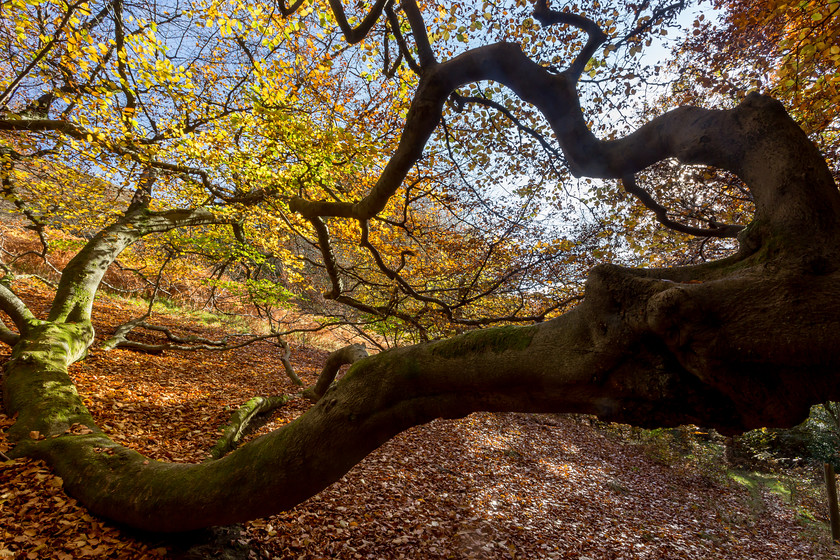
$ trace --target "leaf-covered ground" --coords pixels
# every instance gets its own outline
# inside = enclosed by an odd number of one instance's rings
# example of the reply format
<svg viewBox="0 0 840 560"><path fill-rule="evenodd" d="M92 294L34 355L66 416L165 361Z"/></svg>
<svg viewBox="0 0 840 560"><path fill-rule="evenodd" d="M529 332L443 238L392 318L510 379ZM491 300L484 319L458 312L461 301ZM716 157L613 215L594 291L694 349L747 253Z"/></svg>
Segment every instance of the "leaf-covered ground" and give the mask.
<svg viewBox="0 0 840 560"><path fill-rule="evenodd" d="M440 420L409 430L374 452L331 488L286 513L213 533L202 532L177 539L133 533L90 515L61 490L61 481L42 463L25 459L0 463L0 558L215 558L228 557L278 559L362 558L635 559L791 559L840 558L816 512L817 522L803 521L802 508L766 491L752 492L728 479L713 465L704 471L684 462L664 461L646 446L632 445L579 419L552 415L512 414L475 414L461 420ZM117 441L157 459L182 462L203 461L232 410L254 395L273 395L294 391L279 361L279 348L263 342L228 353L166 353L157 357L122 350L96 351L71 369L80 391L102 428ZM100 297L96 320L102 336L138 311L125 304ZM305 382L312 383L327 352L294 344L292 362ZM296 401L281 409L259 433L281 426L304 410L304 402ZM219 336L220 331L196 323L179 325L195 334ZM3 434L12 421L0 413L0 452L9 448ZM37 309L38 294L30 291L29 298Z"/></svg>

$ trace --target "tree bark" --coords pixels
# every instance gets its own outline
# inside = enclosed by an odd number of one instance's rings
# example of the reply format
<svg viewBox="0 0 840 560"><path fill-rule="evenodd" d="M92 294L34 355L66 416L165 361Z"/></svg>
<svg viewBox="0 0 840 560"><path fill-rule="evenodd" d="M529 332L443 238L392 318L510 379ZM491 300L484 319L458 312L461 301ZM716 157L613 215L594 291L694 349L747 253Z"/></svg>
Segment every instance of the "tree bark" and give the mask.
<svg viewBox="0 0 840 560"><path fill-rule="evenodd" d="M46 459L63 479L67 490L95 513L137 528L158 531L178 531L260 517L292 507L338 479L365 455L402 430L438 417L459 417L477 410L592 413L608 419L652 425L695 423L730 431L764 425L789 425L804 417L811 402L840 398L834 365L839 364L834 333L818 332L837 322L837 307L825 308L826 296L836 297L837 275L804 279L800 275L759 273L774 265L755 256L693 268L691 276L703 283L682 283L689 270L660 271L674 279L655 278L651 273L604 265L592 272L583 304L561 317L532 327L504 327L471 332L451 339L392 350L360 361L301 418L215 462L196 466L153 462L108 440L103 434L67 435L35 441L24 436L34 429L47 436L63 433L72 421L94 426L60 363L73 357L72 352L59 359L27 350L34 344L55 348L65 335L47 328L34 342L16 348L5 381L12 411L21 413L12 435L20 442L13 452ZM35 403L52 403L61 411L73 410L75 414L44 415L47 405L29 413ZM807 317L815 323L778 324L781 300L786 318ZM37 371L40 382L20 384ZM805 283L813 298L800 296Z"/></svg>

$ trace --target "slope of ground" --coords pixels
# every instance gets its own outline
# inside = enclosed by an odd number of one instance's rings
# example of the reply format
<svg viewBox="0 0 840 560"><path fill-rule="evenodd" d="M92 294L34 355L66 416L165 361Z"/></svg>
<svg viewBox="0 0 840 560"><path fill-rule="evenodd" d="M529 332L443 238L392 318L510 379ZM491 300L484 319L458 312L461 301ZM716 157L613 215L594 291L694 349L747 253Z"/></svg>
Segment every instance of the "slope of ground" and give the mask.
<svg viewBox="0 0 840 560"><path fill-rule="evenodd" d="M375 451L332 487L289 512L223 530L173 538L138 534L93 517L61 491L61 481L42 463L30 460L0 461L0 558L249 558L272 559L450 558L695 559L840 558L821 524L804 522L800 511L770 492L754 493L714 472L661 460L642 446L630 445L575 418L532 414L475 414L461 420L440 420L409 430ZM71 369L80 391L102 428L117 441L159 460L188 462L204 460L232 410L254 395L275 395L294 391L279 361L280 350L266 342L227 352L165 353L156 357L122 350L96 351ZM138 310L101 296L95 318L101 339ZM293 344L292 363L305 382L312 383L327 352ZM279 411L259 433L278 427L301 413L307 406L297 400ZM220 331L159 316L156 320L195 334L219 337ZM34 308L45 305L44 295L33 289L24 295ZM13 421L0 413L0 452L9 448L2 434Z"/></svg>

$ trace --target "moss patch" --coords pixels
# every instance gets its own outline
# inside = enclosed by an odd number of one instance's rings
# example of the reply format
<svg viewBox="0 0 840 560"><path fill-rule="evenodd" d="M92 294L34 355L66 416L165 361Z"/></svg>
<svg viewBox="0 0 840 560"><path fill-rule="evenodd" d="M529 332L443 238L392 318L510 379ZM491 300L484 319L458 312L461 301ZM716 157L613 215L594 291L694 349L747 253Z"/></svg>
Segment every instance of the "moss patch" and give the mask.
<svg viewBox="0 0 840 560"><path fill-rule="evenodd" d="M521 351L526 349L530 344L536 331L536 327L503 326L494 328L477 330L433 344L430 351L435 355L446 358L454 358L470 354L490 352L498 354L508 350Z"/></svg>

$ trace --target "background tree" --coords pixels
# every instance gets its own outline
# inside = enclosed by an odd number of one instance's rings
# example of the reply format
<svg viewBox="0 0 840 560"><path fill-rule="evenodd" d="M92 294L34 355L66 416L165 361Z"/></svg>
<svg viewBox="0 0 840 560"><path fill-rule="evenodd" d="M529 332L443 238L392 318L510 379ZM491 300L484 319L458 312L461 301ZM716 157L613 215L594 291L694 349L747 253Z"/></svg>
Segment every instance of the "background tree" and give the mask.
<svg viewBox="0 0 840 560"><path fill-rule="evenodd" d="M789 425L804 418L811 404L838 397L838 270L840 194L820 153L777 101L754 94L729 111L683 107L663 114L626 135L598 139L577 90L601 49L638 55L647 33L661 32L683 3L595 7L587 17L540 2L501 8L489 3L442 13L437 4L380 0L345 11L342 5L279 4L272 15L255 6L225 4L151 9L110 4L98 11L86 5L17 6L25 27L13 40L30 45L24 65L11 48L6 59L22 70L5 83L9 100L0 128L8 132L4 181L19 209L40 216L16 184L24 164L61 154L87 156L91 175L102 158L111 163L102 186L127 178L135 191L63 268L50 311L39 320L5 283L0 286L0 307L14 326L0 333L13 352L3 378L5 408L18 418L9 435L18 443L11 454L45 458L63 479L67 490L97 514L146 530L182 530L262 516L292 506L328 485L388 438L411 425L479 410L584 412L615 420L662 425L697 423L730 431L765 425ZM327 298L370 315L409 323L422 339L438 317L469 327L531 318L533 325L495 327L387 351L359 361L299 419L217 461L196 465L161 464L116 444L98 429L67 376L67 366L81 357L94 338L89 312L104 273L125 249L152 235L190 228L208 234L225 223L257 244L258 252L290 256L299 236L318 249L288 263L325 272ZM572 246L562 228L547 233L524 220L540 217L548 175L531 175L544 158L552 173L617 180L667 227L691 235L738 240L737 252L721 260L686 267L635 269L603 264L590 270L581 303L552 319L568 302L565 277L544 289L535 281ZM672 217L637 178L651 166L674 158L686 164L719 168L740 177L755 204L750 225ZM169 18L198 45L184 65L171 58L177 35L159 31ZM449 278L454 266L440 258L468 246L465 275ZM383 119L356 119L359 105ZM598 239L585 222L574 233ZM333 24L354 48L340 46ZM482 151L473 137L487 131ZM29 101L47 96L42 109Z"/></svg>

